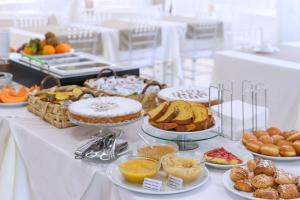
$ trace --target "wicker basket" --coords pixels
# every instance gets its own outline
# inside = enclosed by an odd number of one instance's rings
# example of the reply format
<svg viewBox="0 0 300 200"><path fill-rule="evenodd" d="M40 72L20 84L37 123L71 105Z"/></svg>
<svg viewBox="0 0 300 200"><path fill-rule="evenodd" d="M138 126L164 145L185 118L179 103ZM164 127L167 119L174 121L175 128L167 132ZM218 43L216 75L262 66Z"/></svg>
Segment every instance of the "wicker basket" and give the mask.
<svg viewBox="0 0 300 200"><path fill-rule="evenodd" d="M69 127L74 126L74 124L70 122L68 115L68 110L67 106L63 102L59 102L55 103L44 101L37 98L36 95L43 93L49 92L62 91L71 91L75 88L79 88L84 92L77 98L79 99L85 94L92 94L87 88L81 87L75 85L65 86L60 86L59 80L58 82L57 80L58 85L49 89L45 89L35 94L30 94L28 100L29 105L28 103L27 109L49 123L58 128L65 128ZM41 84L41 88L43 88L46 81L44 79ZM48 79L50 78L45 77Z"/></svg>
<svg viewBox="0 0 300 200"><path fill-rule="evenodd" d="M139 77L139 79L143 80L146 85L145 86L140 94L137 94L126 96L105 91L101 90L97 90L96 88L91 88L88 83L89 80L85 81L84 86L85 86L90 89L98 96L117 96L124 97L132 99L139 101L142 105L145 112L146 112L158 106L159 102L157 98L157 93L151 92L147 92L148 88L151 86L157 86L161 89L163 89L167 87L167 85L165 84L160 84L159 82ZM100 71L97 77L97 79L101 78L103 75L104 71L110 72L114 75L113 76L117 77L116 72L109 68L105 68ZM122 76L125 77L127 76Z"/></svg>

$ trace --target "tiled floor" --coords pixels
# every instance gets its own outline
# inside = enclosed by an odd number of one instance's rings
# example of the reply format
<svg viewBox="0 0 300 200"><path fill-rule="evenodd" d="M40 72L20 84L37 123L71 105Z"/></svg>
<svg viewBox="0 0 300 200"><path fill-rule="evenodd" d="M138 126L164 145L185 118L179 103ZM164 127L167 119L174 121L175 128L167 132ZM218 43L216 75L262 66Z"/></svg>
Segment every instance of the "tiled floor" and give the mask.
<svg viewBox="0 0 300 200"><path fill-rule="evenodd" d="M208 87L210 83L211 79L211 76L213 68L213 60L211 59L200 59L202 60L198 60L195 67L196 67L196 74L195 83L194 83L190 80L188 78L184 78L183 83L181 83L173 77L175 79L174 84L174 86L185 86L190 87L188 86L199 87ZM162 82L162 71L157 69L159 69L159 66L156 66L156 71L155 74L154 79L159 81ZM153 75L152 70L148 69L142 69L140 74L146 77L152 77ZM191 69L192 65L192 61L190 60L185 60L184 63L184 68L187 69ZM167 81L167 85L172 85L171 81ZM187 74L187 70L183 71L189 76L191 74Z"/></svg>

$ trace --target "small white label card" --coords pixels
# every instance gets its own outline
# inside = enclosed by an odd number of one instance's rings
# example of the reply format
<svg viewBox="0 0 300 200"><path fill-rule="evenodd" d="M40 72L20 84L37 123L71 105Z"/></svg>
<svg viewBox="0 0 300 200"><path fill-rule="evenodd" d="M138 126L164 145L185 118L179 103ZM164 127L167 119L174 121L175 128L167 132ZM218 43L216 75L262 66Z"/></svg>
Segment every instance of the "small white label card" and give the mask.
<svg viewBox="0 0 300 200"><path fill-rule="evenodd" d="M167 185L172 188L177 190L182 189L183 185L183 179L173 176L169 176L168 178Z"/></svg>
<svg viewBox="0 0 300 200"><path fill-rule="evenodd" d="M162 181L154 179L148 178L144 178L143 184L143 188L147 190L160 191L162 186Z"/></svg>

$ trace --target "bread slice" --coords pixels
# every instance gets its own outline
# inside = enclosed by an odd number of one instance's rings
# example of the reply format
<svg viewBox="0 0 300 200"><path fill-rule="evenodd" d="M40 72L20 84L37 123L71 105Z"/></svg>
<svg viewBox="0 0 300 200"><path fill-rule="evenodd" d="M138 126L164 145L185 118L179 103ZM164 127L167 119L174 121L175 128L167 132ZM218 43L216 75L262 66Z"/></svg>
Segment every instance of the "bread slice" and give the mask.
<svg viewBox="0 0 300 200"><path fill-rule="evenodd" d="M152 110L147 113L150 119L151 120L155 121L156 120L162 116L166 111L169 105L169 103L167 102L163 102L165 103L161 103L159 106Z"/></svg>
<svg viewBox="0 0 300 200"><path fill-rule="evenodd" d="M177 126L175 130L179 132L190 132L196 130L197 126L196 125L192 123L192 124L183 125Z"/></svg>
<svg viewBox="0 0 300 200"><path fill-rule="evenodd" d="M208 109L204 106L200 104L193 104L192 106L192 110L194 115L194 119L193 123L197 126L201 125L201 123L205 121L208 117Z"/></svg>
<svg viewBox="0 0 300 200"><path fill-rule="evenodd" d="M171 103L168 107L164 114L154 122L159 123L166 123L170 122L176 117L178 113L178 109L176 105Z"/></svg>
<svg viewBox="0 0 300 200"><path fill-rule="evenodd" d="M185 101L179 100L175 101L173 101L171 102L171 106L174 106L178 108L179 112L177 116L173 119L172 120L173 123L177 123L179 125L185 125L189 124L193 121L193 117L194 117L192 108L191 104Z"/></svg>
<svg viewBox="0 0 300 200"><path fill-rule="evenodd" d="M159 129L166 130L171 130L176 128L177 126L178 128L178 124L174 123L158 123L157 126Z"/></svg>

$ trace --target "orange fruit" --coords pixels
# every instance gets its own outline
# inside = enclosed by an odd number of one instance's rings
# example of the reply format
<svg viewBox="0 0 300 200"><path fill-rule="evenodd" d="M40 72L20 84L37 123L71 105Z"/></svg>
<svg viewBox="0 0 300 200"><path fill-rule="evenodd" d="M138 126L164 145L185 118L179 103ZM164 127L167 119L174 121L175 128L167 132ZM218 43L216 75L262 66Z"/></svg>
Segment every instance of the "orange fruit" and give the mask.
<svg viewBox="0 0 300 200"><path fill-rule="evenodd" d="M48 55L55 54L55 48L53 46L49 45L45 45L43 48L43 52L42 50L43 54L44 55Z"/></svg>
<svg viewBox="0 0 300 200"><path fill-rule="evenodd" d="M69 46L71 45L64 43L62 43L56 46L56 53L65 53L70 52L71 47Z"/></svg>
<svg viewBox="0 0 300 200"><path fill-rule="evenodd" d="M24 54L31 55L33 54L32 49L31 47L25 47L23 50Z"/></svg>

